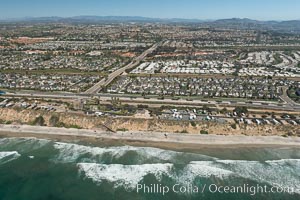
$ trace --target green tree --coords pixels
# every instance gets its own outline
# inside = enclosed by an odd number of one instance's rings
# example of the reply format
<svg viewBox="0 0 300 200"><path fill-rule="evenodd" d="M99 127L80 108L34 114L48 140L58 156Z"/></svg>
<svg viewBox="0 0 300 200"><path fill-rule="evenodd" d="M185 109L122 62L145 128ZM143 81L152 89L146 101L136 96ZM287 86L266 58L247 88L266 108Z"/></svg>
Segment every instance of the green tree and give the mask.
<svg viewBox="0 0 300 200"><path fill-rule="evenodd" d="M39 117L36 117L32 124L38 126L45 126L45 121L43 117L41 116L37 116Z"/></svg>

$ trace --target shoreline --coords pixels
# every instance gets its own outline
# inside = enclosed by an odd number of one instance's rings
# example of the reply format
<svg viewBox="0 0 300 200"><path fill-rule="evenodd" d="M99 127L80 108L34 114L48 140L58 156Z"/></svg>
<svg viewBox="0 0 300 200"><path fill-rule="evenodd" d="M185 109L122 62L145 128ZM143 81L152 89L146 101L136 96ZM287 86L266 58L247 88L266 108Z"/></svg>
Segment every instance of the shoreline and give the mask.
<svg viewBox="0 0 300 200"><path fill-rule="evenodd" d="M235 136L190 134L155 132L118 132L114 133L96 130L82 129L72 129L51 127L47 127L23 125L4 125L0 124L0 137L34 137L42 139L47 139L67 141L73 141L86 142L95 144L116 145L144 146L171 149L178 149L183 150L187 149L192 150L206 148L236 148L249 147L253 148L266 147L300 147L300 137L291 137L269 136L255 136L233 135Z"/></svg>
<svg viewBox="0 0 300 200"><path fill-rule="evenodd" d="M258 125L238 124L230 120L228 122L222 123L207 121L198 121L193 124L189 121L173 120L153 118L149 119L138 117L127 118L123 117L95 117L81 114L67 113L54 113L45 111L25 110L18 111L18 110L7 108L9 109L0 109L0 120L2 124L28 125L33 124L34 120L39 116L43 117L45 126L52 127L56 126L49 120L54 116L59 121L55 123L60 123L67 127L70 126L76 126L79 128L91 130L100 130L105 131L109 130L118 131L126 130L135 132L142 131L149 133L150 132L186 133L198 135L203 131L207 131L210 135L236 135L259 136L300 136L299 127L288 124L278 125Z"/></svg>

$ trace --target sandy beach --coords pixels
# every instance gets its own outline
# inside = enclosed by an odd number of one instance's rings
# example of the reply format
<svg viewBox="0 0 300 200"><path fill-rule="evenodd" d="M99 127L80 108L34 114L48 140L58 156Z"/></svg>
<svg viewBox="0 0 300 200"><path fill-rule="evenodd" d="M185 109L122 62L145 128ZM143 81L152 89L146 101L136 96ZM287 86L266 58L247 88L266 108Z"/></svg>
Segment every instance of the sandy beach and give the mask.
<svg viewBox="0 0 300 200"><path fill-rule="evenodd" d="M118 132L114 133L96 130L80 129L73 129L37 126L21 125L0 125L0 137L32 137L62 140L73 140L89 142L91 143L96 142L100 142L108 144L125 144L123 145L150 146L177 149L195 149L205 147L245 147L280 146L287 146L300 147L300 138L298 137L263 136L250 136L236 135L232 136L214 135L187 134L177 133L143 132Z"/></svg>

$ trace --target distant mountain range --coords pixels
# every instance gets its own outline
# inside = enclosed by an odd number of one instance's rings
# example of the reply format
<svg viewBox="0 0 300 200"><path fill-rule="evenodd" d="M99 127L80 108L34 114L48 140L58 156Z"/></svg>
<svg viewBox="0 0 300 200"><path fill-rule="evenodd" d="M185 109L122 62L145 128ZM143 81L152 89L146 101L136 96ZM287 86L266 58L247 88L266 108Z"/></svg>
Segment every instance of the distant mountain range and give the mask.
<svg viewBox="0 0 300 200"><path fill-rule="evenodd" d="M53 16L51 17L30 17L20 18L4 19L0 20L0 22L75 22L73 23L80 22L90 23L95 22L203 22L208 20L191 19L171 18L170 19L166 18L154 18L135 16L85 16L63 17L59 17Z"/></svg>
<svg viewBox="0 0 300 200"><path fill-rule="evenodd" d="M209 25L214 27L225 28L234 28L249 29L266 30L270 30L286 32L295 32L300 33L300 20L279 21L264 21L254 20L245 18L243 19L237 18L233 18L231 19L225 19L217 20L207 23Z"/></svg>
<svg viewBox="0 0 300 200"><path fill-rule="evenodd" d="M13 22L52 23L115 23L126 23L130 22L143 23L151 22L164 23L193 23L204 27L227 28L249 29L268 30L274 30L288 32L300 32L300 20L278 21L263 21L255 20L244 18L237 18L214 20L186 19L176 18L152 18L136 16L85 16L63 17L57 17L30 17L15 19L10 19L0 20L0 22Z"/></svg>

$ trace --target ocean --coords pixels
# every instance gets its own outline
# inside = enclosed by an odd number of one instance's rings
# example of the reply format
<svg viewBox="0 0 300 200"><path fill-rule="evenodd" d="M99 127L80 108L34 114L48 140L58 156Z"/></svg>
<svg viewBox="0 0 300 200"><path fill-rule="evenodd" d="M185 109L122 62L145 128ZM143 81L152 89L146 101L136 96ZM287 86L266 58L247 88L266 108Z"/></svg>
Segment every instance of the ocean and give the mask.
<svg viewBox="0 0 300 200"><path fill-rule="evenodd" d="M7 200L124 200L157 200L164 199L177 200L200 199L244 200L251 199L280 199L285 200L300 199L300 153L299 148L277 148L273 147L257 148L204 148L192 151L177 151L148 147L118 146L108 146L101 144L95 145L77 142L72 143L32 138L0 138L0 200Z"/></svg>

